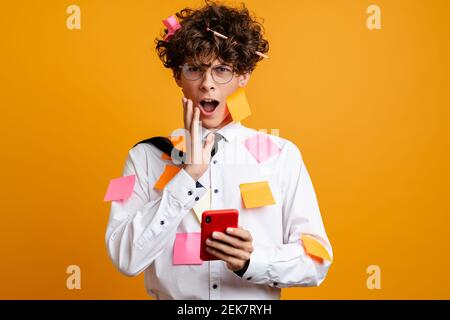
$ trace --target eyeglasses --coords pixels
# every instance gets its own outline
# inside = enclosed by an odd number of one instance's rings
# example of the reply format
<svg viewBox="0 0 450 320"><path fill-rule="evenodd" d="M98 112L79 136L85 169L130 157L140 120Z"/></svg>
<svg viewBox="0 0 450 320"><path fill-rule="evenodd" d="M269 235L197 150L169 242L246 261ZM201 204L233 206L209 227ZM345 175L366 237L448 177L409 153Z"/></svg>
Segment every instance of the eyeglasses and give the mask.
<svg viewBox="0 0 450 320"><path fill-rule="evenodd" d="M224 84L229 83L233 79L234 75L234 71L230 66L224 65L218 65L211 68L211 75L214 81L219 84ZM201 79L206 71L205 69L186 63L182 66L178 67L182 69L182 72L185 78L191 81L195 81Z"/></svg>

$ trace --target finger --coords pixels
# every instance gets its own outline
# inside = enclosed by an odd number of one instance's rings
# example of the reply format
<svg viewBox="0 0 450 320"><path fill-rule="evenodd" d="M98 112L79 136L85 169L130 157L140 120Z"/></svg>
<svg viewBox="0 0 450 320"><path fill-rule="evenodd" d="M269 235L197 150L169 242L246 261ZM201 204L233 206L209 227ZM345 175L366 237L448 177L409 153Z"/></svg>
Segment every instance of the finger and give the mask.
<svg viewBox="0 0 450 320"><path fill-rule="evenodd" d="M227 228L226 230L227 234L237 237L245 241L253 241L252 237L249 231L244 229L241 227L237 228Z"/></svg>
<svg viewBox="0 0 450 320"><path fill-rule="evenodd" d="M199 164L201 161L201 155L202 149L201 151L200 130L200 111L198 107L196 107L194 111L194 114L191 125L191 141L192 149L191 147L192 152L191 157L193 165L194 164Z"/></svg>
<svg viewBox="0 0 450 320"><path fill-rule="evenodd" d="M224 261L233 266L239 266L240 264L240 260L233 257L225 254L215 249L208 247L207 246L206 251L212 254L218 258Z"/></svg>
<svg viewBox="0 0 450 320"><path fill-rule="evenodd" d="M246 260L250 259L250 254L246 251L239 249L234 248L234 247L224 243L216 241L211 240L207 239L206 243L208 247L213 248L220 252L225 254L242 260Z"/></svg>
<svg viewBox="0 0 450 320"><path fill-rule="evenodd" d="M193 115L193 105L192 100L188 99L186 99L186 118L185 129L189 131L191 130L192 119Z"/></svg>
<svg viewBox="0 0 450 320"><path fill-rule="evenodd" d="M241 249L245 250L247 247L247 243L238 238L231 236L225 234L221 232L214 232L213 234L213 238L216 240L226 243L234 247L234 248Z"/></svg>
<svg viewBox="0 0 450 320"><path fill-rule="evenodd" d="M187 113L187 105L186 107L187 99L184 97L182 97L183 113L184 128L187 129L188 129L187 126L187 119L186 115L187 117L186 111Z"/></svg>
<svg viewBox="0 0 450 320"><path fill-rule="evenodd" d="M204 163L208 164L210 162L211 156L211 152L214 145L214 134L210 133L209 133L206 138L206 140L203 149L203 156L202 158Z"/></svg>

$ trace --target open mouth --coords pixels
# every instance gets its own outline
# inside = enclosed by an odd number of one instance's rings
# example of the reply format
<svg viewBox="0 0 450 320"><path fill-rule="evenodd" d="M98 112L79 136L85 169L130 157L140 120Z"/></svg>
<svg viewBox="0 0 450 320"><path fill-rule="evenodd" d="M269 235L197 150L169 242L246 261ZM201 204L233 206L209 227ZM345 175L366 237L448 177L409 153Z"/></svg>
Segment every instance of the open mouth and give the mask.
<svg viewBox="0 0 450 320"><path fill-rule="evenodd" d="M207 114L211 114L215 111L218 106L220 102L216 100L212 99L205 99L200 101L201 109Z"/></svg>

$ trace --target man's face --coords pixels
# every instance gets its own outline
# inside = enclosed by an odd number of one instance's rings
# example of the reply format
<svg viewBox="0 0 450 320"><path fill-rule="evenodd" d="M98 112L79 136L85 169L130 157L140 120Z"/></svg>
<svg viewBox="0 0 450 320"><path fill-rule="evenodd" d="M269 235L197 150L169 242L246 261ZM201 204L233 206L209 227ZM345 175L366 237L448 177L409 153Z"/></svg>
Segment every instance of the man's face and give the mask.
<svg viewBox="0 0 450 320"><path fill-rule="evenodd" d="M231 71L232 68L216 59L209 67L205 66L200 70L206 70L198 80L192 80L187 78L185 73L180 68L180 77L174 77L179 87L181 87L185 98L192 100L194 108L198 106L201 112L201 117L202 126L209 129L219 128L232 121L231 116L226 105L227 97L236 91L240 87L245 87L249 80L251 74L238 75L234 74L231 80L226 83L220 83L221 75L227 73L226 68ZM186 70L198 73L199 68L191 68ZM215 76L214 80L211 70Z"/></svg>

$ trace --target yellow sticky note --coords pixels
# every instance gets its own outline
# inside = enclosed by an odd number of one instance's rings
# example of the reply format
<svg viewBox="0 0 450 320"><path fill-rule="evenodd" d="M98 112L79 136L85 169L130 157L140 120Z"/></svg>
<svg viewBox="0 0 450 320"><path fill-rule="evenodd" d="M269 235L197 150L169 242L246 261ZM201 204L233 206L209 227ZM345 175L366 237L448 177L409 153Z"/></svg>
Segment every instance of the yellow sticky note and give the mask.
<svg viewBox="0 0 450 320"><path fill-rule="evenodd" d="M160 190L162 190L165 186L181 169L180 167L166 165L164 172L162 174L157 182L155 183L154 188Z"/></svg>
<svg viewBox="0 0 450 320"><path fill-rule="evenodd" d="M211 209L211 191L212 190L208 189L204 196L201 198L193 208L193 210L199 222L200 224L201 222L203 212Z"/></svg>
<svg viewBox="0 0 450 320"><path fill-rule="evenodd" d="M328 251L324 245L322 244L320 240L313 236L312 235L302 234L301 239L305 248L306 252L310 255L329 261L332 261L331 257Z"/></svg>
<svg viewBox="0 0 450 320"><path fill-rule="evenodd" d="M268 182L264 181L265 182L259 182L240 184L240 189L245 208L253 208L276 204L273 196Z"/></svg>
<svg viewBox="0 0 450 320"><path fill-rule="evenodd" d="M238 122L246 118L251 115L251 110L249 105L243 88L239 88L231 95L227 99L227 105L232 117L234 122Z"/></svg>

